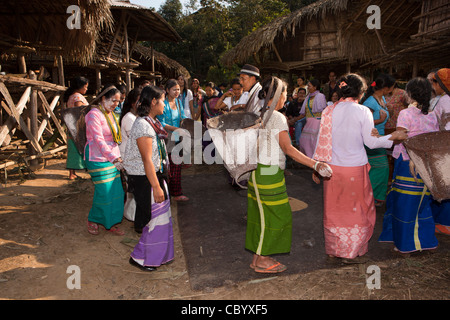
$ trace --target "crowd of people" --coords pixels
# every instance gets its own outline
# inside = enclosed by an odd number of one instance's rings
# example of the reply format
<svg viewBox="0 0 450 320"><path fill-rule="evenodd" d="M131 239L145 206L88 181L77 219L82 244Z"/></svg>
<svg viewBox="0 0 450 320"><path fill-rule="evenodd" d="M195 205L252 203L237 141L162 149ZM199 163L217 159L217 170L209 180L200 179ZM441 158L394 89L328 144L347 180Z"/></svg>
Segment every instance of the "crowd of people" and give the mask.
<svg viewBox="0 0 450 320"><path fill-rule="evenodd" d="M183 76L167 80L163 89L146 82L126 94L120 86L108 86L90 103L91 108L85 117L87 143L81 155L73 144L69 149L67 164L70 179L76 178L75 170L87 168L95 187L93 202L87 221L87 232L97 236L100 225L113 234L124 235L119 226L124 216L134 222L134 230L142 236L130 256L130 264L148 272L174 260L171 201L189 201L181 186L183 164L174 163L168 141L181 142L177 132L182 120L188 118L206 125L207 120L225 113L241 111L256 113L260 117L269 134L259 136L260 153L256 170L252 172L248 181L247 199L248 203L245 248L254 253L250 266L257 273L276 273L286 271L286 266L274 259L273 254L290 253L292 232L292 215L284 179L287 157L312 169L312 179L317 183L323 182L325 251L330 258L352 263L364 261L375 226L376 206L385 206L383 230L379 240L393 242L397 251L406 252L437 248L436 231L450 234L450 201L435 202L420 177L413 178L409 169L409 157L402 142L409 137L439 130L439 123L450 110L450 69L433 70L427 78L413 78L402 90L391 75L381 74L371 82L357 74L348 74L338 77L334 71L329 73L329 81L323 87L317 79L298 78L297 84L288 101L288 86L283 80L272 76L262 80L258 67L246 64L226 88L208 81L202 89L199 79L192 79L190 87ZM66 93L67 108L88 104L84 97L89 81L80 77ZM390 173L390 159L395 162Z"/></svg>

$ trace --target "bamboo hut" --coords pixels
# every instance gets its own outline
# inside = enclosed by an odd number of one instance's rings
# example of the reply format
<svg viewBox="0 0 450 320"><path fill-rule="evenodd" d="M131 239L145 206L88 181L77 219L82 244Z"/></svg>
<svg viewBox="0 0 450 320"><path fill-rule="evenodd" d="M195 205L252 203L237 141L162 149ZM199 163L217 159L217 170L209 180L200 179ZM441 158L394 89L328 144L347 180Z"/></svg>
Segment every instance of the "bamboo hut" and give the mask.
<svg viewBox="0 0 450 320"><path fill-rule="evenodd" d="M164 41L179 42L181 38L171 25L152 9L146 8L132 3L128 0L109 0L110 4L110 8L114 21L113 32L103 32L99 39L97 52L95 58L95 63L89 66L96 71L96 90L100 90L102 73L107 81L114 83L125 83L128 92L132 89L134 84L133 79L141 76L133 70L140 66L140 62L132 58L132 54L139 42L146 41L150 43ZM148 72L151 77L155 75L155 69Z"/></svg>
<svg viewBox="0 0 450 320"><path fill-rule="evenodd" d="M414 55L414 49L404 50L414 44L430 50L438 43L427 44L430 36L437 37L449 33L448 22L448 0L426 0L422 1L408 0L393 1L383 0L320 0L299 10L278 18L248 35L237 45L223 56L224 65L242 64L251 61L258 65L264 73L312 74L319 78L326 78L330 69L341 73L358 70L372 71L382 63L387 68L400 67L400 62L411 70L420 68L420 60L404 60ZM381 29L369 28L370 18L375 12L367 11L370 5L376 5L380 10ZM445 22L444 12L447 18ZM415 38L415 42L410 42ZM410 56L405 55L409 52Z"/></svg>
<svg viewBox="0 0 450 320"><path fill-rule="evenodd" d="M0 162L0 169L8 167L19 162L35 165L38 159L66 149L66 134L58 117L58 110L61 106L61 96L65 90L64 69L63 61L76 61L81 65L87 65L93 61L96 50L96 42L100 30L110 27L112 20L108 0L78 0L79 28L68 29L67 21L74 12L67 12L67 8L72 5L74 1L64 0L59 1L31 0L8 1L0 0L2 11L0 22L0 63L1 67L0 82ZM45 66L40 64L41 60L35 60L36 55L50 57L52 72L51 76L53 83L46 81L50 74Z"/></svg>

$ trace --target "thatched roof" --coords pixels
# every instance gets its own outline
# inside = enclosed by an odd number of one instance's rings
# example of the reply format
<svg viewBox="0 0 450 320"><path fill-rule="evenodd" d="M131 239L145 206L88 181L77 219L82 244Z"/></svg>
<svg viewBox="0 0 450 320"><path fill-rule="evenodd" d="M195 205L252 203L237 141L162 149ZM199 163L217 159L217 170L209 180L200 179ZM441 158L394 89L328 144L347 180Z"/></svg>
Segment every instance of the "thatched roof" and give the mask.
<svg viewBox="0 0 450 320"><path fill-rule="evenodd" d="M139 41L152 41L177 42L181 40L181 38L174 28L159 14L152 9L146 8L142 6L130 3L130 0L108 0L111 4L111 10L114 16L114 19L118 22L120 18L121 11L126 11L129 13L130 19L128 23L128 28L130 36L137 35L136 40Z"/></svg>
<svg viewBox="0 0 450 320"><path fill-rule="evenodd" d="M271 22L259 28L245 37L232 49L223 56L223 63L229 66L235 63L243 63L250 57L264 48L272 48L275 38L280 35L285 38L289 35L295 36L296 27L304 20L313 18L323 16L327 13L336 13L342 10L346 10L347 6L348 0L321 0L289 14L275 19Z"/></svg>
<svg viewBox="0 0 450 320"><path fill-rule="evenodd" d="M75 3L70 0L16 0L12 1L0 0L2 11L0 22L0 49L3 54L16 54L18 49L28 53L37 53L42 55L55 53L62 54L66 59L76 61L85 65L91 62L96 50L96 41L101 30L110 29L112 22L109 0L79 0L75 2L81 9L81 29L68 29L67 21L70 16L66 11L69 6Z"/></svg>
<svg viewBox="0 0 450 320"><path fill-rule="evenodd" d="M167 56L160 52L153 50L153 52L155 63L155 69L161 73L165 77L170 78L174 78L179 75L183 75L187 79L191 78L189 71L179 63L176 61L167 57ZM151 63L152 55L152 49L148 47L141 45L136 45L134 49L134 57L139 61L146 65L148 70L148 63ZM139 71L139 69L136 70Z"/></svg>
<svg viewBox="0 0 450 320"><path fill-rule="evenodd" d="M300 70L321 64L337 64L368 61L395 51L398 45L403 42L407 42L418 29L419 21L413 18L419 16L421 12L422 2L413 0L386 1L380 0L363 1L353 0L321 0L299 10L278 18L258 29L242 39L239 44L225 54L222 59L224 65L242 64L253 58L260 67L270 67L275 70L285 71ZM378 5L381 11L382 28L378 30L368 28L366 23L370 15L366 12L369 5Z"/></svg>

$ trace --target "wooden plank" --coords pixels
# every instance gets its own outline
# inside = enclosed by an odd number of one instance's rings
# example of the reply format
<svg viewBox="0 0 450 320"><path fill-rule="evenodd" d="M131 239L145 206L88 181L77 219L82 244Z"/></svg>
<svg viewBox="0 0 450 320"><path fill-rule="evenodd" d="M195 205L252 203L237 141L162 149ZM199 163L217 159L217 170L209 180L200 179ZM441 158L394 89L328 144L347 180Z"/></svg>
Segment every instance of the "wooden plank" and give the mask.
<svg viewBox="0 0 450 320"><path fill-rule="evenodd" d="M38 94L42 102L44 107L48 113L49 113L55 124L65 143L67 143L67 138L64 130L60 123L58 118L55 115L49 105L43 93L42 92L38 92Z"/></svg>
<svg viewBox="0 0 450 320"><path fill-rule="evenodd" d="M14 127L17 122L13 115L11 111L8 106L8 108L9 109L5 109L11 116L5 122L1 127L0 132L0 145L6 144L7 146L11 140L12 135L15 131ZM22 113L25 106L31 93L31 87L27 87L25 91L19 101L16 107L17 110L20 116L21 112ZM5 104L4 107L7 107Z"/></svg>
<svg viewBox="0 0 450 320"><path fill-rule="evenodd" d="M34 80L23 78L15 77L7 75L0 75L0 82L3 82L16 84L26 86L36 86L38 90L49 91L47 90L56 91L66 91L67 89L66 87L43 81Z"/></svg>
<svg viewBox="0 0 450 320"><path fill-rule="evenodd" d="M0 93L2 93L14 117L19 124L21 128L21 130L27 137L36 151L42 152L42 149L38 142L38 140L32 134L24 121L21 117L11 97L7 88L3 82L0 82Z"/></svg>
<svg viewBox="0 0 450 320"><path fill-rule="evenodd" d="M42 135L44 131L51 116L49 112L44 108L46 113L40 125L38 132L38 140ZM60 96L58 95L56 95L53 99L49 107L49 108L52 112L55 108L59 100Z"/></svg>

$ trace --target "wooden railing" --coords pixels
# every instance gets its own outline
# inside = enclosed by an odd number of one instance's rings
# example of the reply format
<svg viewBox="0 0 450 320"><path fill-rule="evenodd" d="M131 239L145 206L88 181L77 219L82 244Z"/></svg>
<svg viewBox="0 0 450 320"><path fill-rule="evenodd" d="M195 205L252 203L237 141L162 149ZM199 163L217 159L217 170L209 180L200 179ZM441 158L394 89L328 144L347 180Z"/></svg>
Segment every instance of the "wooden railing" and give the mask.
<svg viewBox="0 0 450 320"><path fill-rule="evenodd" d="M34 161L39 158L67 148L67 136L60 119L55 114L56 109L62 105L62 96L66 87L43 81L39 81L34 73L30 71L27 78L7 75L0 75L0 83L1 107L5 110L8 115L5 121L0 122L0 144L1 150L5 150L10 145L17 130L22 131L26 138L29 144L27 157L21 157L22 159ZM44 133L48 136L57 136L61 144L52 150L47 150L52 147L45 146ZM5 168L16 163L15 161L0 162L0 168ZM15 103L13 97L17 98Z"/></svg>

